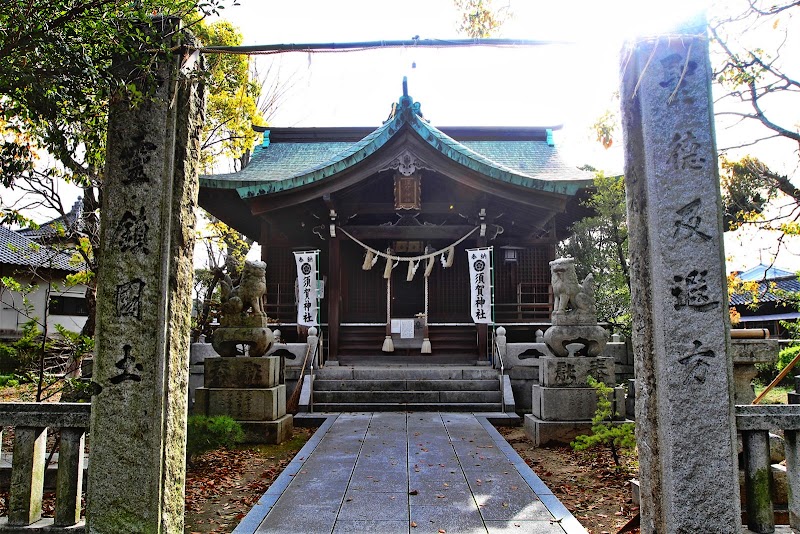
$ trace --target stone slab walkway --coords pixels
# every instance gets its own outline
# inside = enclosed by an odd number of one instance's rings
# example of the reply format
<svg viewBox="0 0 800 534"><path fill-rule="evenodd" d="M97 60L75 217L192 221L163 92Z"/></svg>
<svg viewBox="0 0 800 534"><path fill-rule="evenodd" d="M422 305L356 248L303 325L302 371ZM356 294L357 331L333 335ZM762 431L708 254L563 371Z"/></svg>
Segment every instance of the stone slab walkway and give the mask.
<svg viewBox="0 0 800 534"><path fill-rule="evenodd" d="M384 413L335 414L325 422L235 530L237 534L298 532L307 533L431 533L557 533L562 534L585 533L584 529L485 418L471 414L445 413Z"/></svg>

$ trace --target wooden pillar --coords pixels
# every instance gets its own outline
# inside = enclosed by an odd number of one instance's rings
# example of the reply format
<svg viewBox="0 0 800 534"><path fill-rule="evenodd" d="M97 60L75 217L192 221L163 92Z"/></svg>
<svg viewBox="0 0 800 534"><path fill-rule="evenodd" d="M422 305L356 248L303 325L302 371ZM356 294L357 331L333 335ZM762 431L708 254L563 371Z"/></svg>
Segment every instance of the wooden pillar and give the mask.
<svg viewBox="0 0 800 534"><path fill-rule="evenodd" d="M260 233L259 244L261 247L261 261L267 262L268 252L269 248L270 230L270 225L268 221L262 218L260 228Z"/></svg>
<svg viewBox="0 0 800 534"><path fill-rule="evenodd" d="M328 301L328 360L338 360L339 340L339 330L341 303L341 258L340 247L341 237L337 232L337 236L329 238L328 265L328 278L326 292L326 297Z"/></svg>

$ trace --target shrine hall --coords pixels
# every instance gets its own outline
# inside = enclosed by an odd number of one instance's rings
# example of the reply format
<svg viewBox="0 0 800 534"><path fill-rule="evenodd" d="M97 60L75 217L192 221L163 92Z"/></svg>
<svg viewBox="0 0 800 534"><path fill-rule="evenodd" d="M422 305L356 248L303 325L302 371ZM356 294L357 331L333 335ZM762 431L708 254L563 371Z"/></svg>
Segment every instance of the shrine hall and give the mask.
<svg viewBox="0 0 800 534"><path fill-rule="evenodd" d="M256 128L264 137L240 172L200 177L199 204L215 217L259 243L266 268L267 287L264 309L287 342L302 339L302 300L295 251L316 255L316 303L305 302L306 311L313 310L324 340L324 360L348 363L370 360L474 364L489 358L492 327L504 325L510 339L533 340L535 330L549 323L552 304L549 262L555 258L557 242L565 238L572 223L587 213L581 202L593 180L590 173L565 165L554 145L551 127L435 127L422 115L421 106L410 97L404 82L403 94L380 127ZM476 321L472 312L471 276L467 250L487 250L491 259L486 291L492 306L483 322Z"/></svg>

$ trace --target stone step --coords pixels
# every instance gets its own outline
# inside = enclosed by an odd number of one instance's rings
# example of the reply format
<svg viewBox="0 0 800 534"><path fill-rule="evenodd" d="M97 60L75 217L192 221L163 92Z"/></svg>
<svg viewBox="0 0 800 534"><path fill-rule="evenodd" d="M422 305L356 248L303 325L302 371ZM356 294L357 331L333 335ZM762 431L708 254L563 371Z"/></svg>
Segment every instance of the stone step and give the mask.
<svg viewBox="0 0 800 534"><path fill-rule="evenodd" d="M321 391L315 389L314 394L315 405L319 403L391 403L398 404L421 403L441 403L445 404L462 403L468 404L479 403L500 403L501 397L499 389L495 391Z"/></svg>
<svg viewBox="0 0 800 534"><path fill-rule="evenodd" d="M338 367L333 366L315 370L315 380L480 380L497 379L499 375L497 370L490 367L470 366L439 366L433 367L411 366Z"/></svg>
<svg viewBox="0 0 800 534"><path fill-rule="evenodd" d="M328 403L314 402L314 413L335 412L371 412L398 411L427 412L469 412L473 413L500 412L501 408L500 403L401 403Z"/></svg>
<svg viewBox="0 0 800 534"><path fill-rule="evenodd" d="M314 383L314 391L490 391L499 390L498 378L474 380L328 380L317 377Z"/></svg>

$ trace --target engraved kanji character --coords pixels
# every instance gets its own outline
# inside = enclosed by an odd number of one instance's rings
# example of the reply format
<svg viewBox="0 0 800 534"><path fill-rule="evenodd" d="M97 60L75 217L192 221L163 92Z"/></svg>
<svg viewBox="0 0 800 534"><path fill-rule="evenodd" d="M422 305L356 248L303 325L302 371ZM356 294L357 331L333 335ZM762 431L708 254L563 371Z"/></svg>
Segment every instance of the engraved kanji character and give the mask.
<svg viewBox="0 0 800 534"><path fill-rule="evenodd" d="M140 382L142 377L135 371L143 371L143 365L135 363L135 357L131 356L131 346L127 344L123 346L124 355L114 366L123 372L109 379L112 384L118 384L124 381L131 381Z"/></svg>
<svg viewBox="0 0 800 534"><path fill-rule="evenodd" d="M702 169L706 159L700 155L700 146L695 135L690 130L684 134L678 133L674 134L670 145L670 149L668 157L668 162L675 170L692 169L697 170Z"/></svg>
<svg viewBox="0 0 800 534"><path fill-rule="evenodd" d="M557 384L561 384L566 385L570 384L575 383L576 379L576 373L574 364L563 362L557 362L556 369L555 380Z"/></svg>
<svg viewBox="0 0 800 534"><path fill-rule="evenodd" d="M681 218L675 221L675 225L676 229L673 237L699 238L700 241L707 241L711 240L711 236L699 230L702 220L699 215L699 211L702 200L698 198L676 211Z"/></svg>
<svg viewBox="0 0 800 534"><path fill-rule="evenodd" d="M684 383L695 382L701 384L705 383L708 370L710 366L709 359L717 357L712 349L702 349L703 343L695 339L693 342L694 347L694 351L685 356L679 358L679 363L688 367L688 373Z"/></svg>
<svg viewBox="0 0 800 534"><path fill-rule="evenodd" d="M687 306L698 311L707 311L715 308L719 305L719 301L712 300L706 279L708 271L692 270L689 274L684 277L674 275L673 279L677 285L673 286L671 293L676 300L674 307L678 311Z"/></svg>
<svg viewBox="0 0 800 534"><path fill-rule="evenodd" d="M141 295L145 282L140 279L136 278L129 282L117 286L115 303L116 305L116 313L117 317L122 317L127 316L132 317L141 318Z"/></svg>
<svg viewBox="0 0 800 534"><path fill-rule="evenodd" d="M115 239L122 252L130 250L140 250L146 254L150 254L147 245L149 225L148 225L144 207L140 207L138 216L133 214L131 211L126 211L117 225Z"/></svg>

